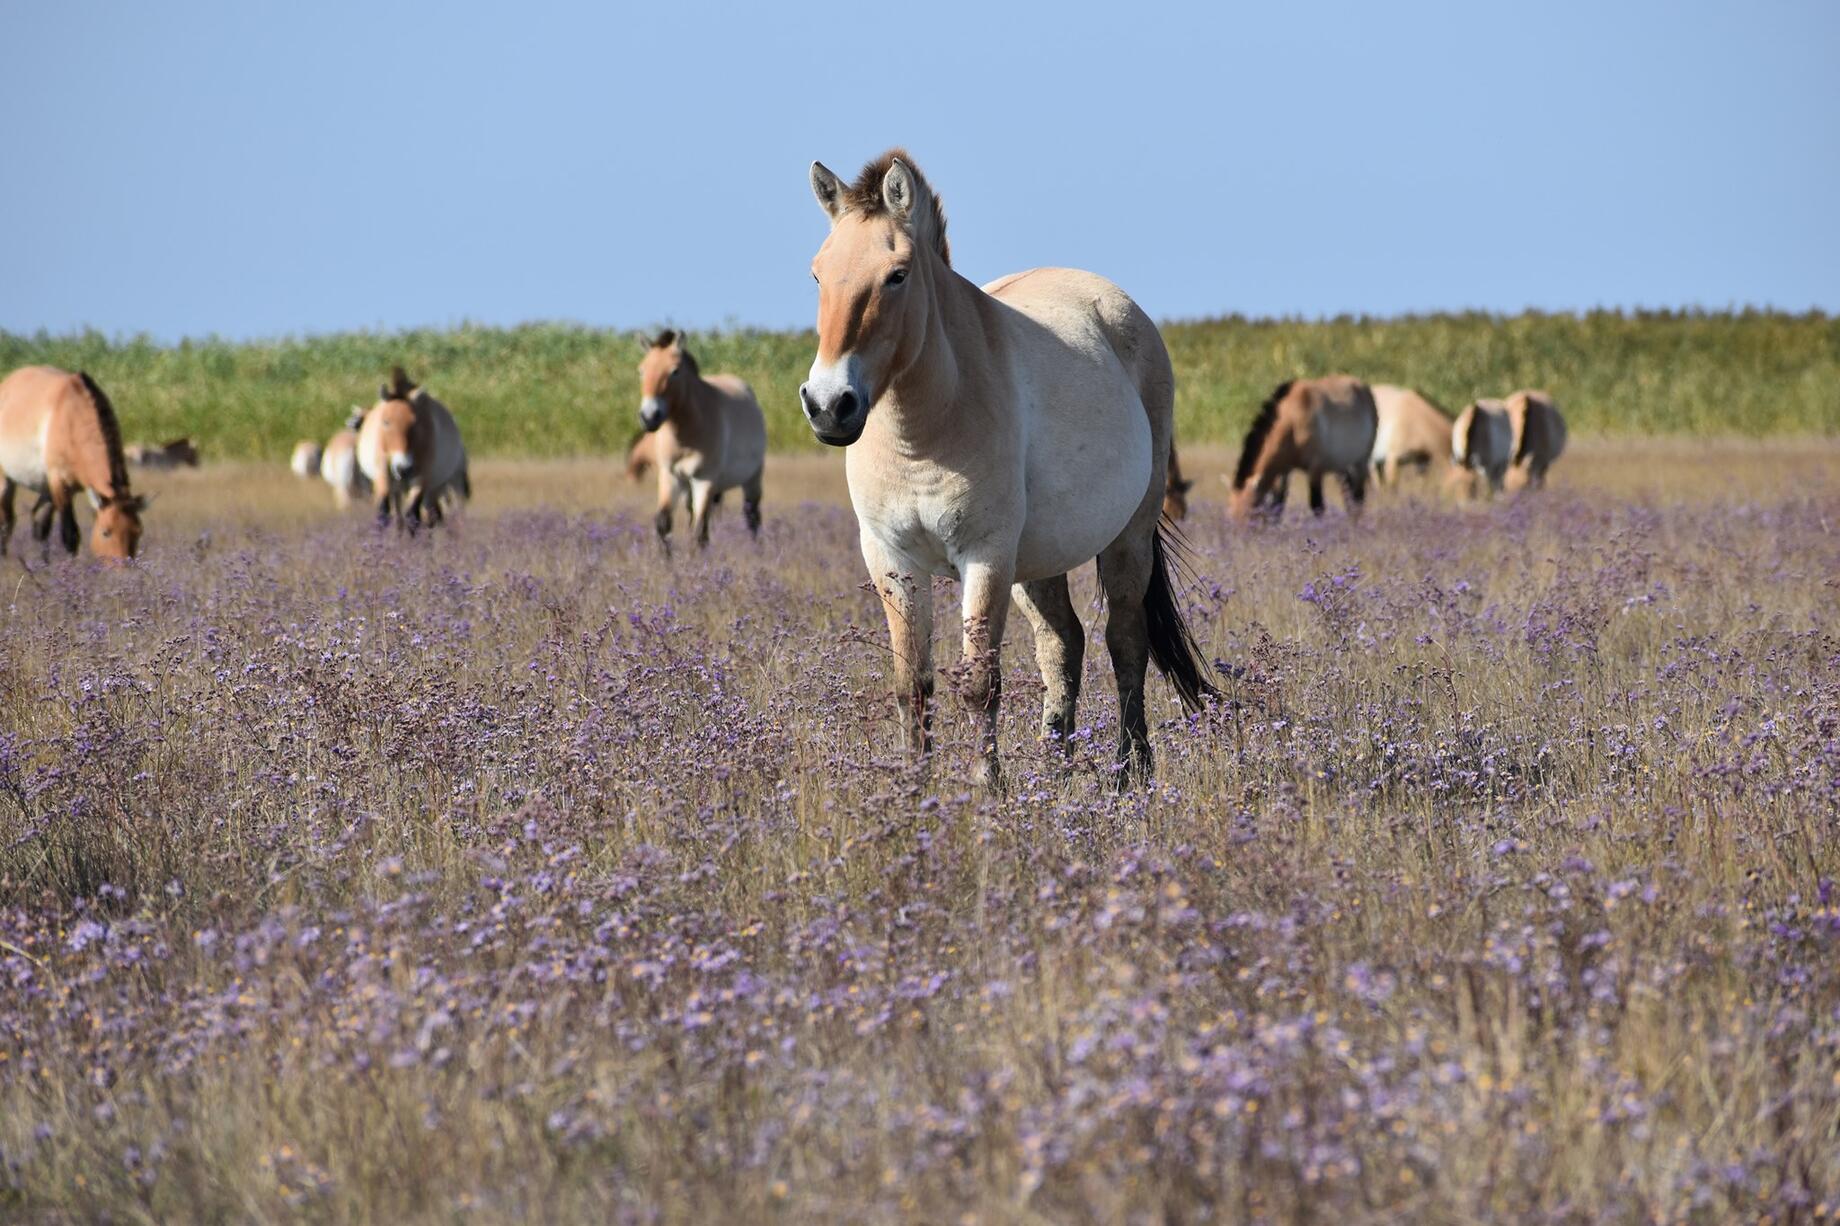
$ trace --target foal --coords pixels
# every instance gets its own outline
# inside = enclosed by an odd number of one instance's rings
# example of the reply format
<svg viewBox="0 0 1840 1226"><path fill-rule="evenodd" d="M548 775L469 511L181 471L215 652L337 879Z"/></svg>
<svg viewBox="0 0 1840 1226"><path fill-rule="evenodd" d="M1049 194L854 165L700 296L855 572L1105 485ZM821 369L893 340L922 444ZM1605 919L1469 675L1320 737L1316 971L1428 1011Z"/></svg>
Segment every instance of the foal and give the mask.
<svg viewBox="0 0 1840 1226"><path fill-rule="evenodd" d="M1507 407L1503 401L1491 398L1474 401L1459 414L1453 426L1450 456L1456 468L1459 491L1474 498L1479 475L1485 482L1490 496L1502 492L1505 475L1514 456L1514 431Z"/></svg>

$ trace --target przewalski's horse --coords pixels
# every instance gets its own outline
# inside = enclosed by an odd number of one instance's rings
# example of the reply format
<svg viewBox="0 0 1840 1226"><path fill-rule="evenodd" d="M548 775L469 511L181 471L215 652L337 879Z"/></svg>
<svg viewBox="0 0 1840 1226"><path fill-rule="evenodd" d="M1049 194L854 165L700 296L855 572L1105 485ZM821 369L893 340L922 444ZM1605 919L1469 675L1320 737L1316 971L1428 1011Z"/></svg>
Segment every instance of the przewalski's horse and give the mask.
<svg viewBox="0 0 1840 1226"><path fill-rule="evenodd" d="M1530 485L1535 488L1544 487L1547 470L1563 451L1568 436L1564 420L1554 399L1544 391L1522 390L1509 395L1505 404L1513 434L1512 459L1506 481L1507 489L1517 489Z"/></svg>
<svg viewBox="0 0 1840 1226"><path fill-rule="evenodd" d="M1181 472L1178 455L1172 441L1169 453L1163 508L1163 513L1173 521L1180 521L1185 518L1187 510L1187 496L1194 483L1192 479L1185 479Z"/></svg>
<svg viewBox="0 0 1840 1226"><path fill-rule="evenodd" d="M301 440L296 443L290 458L290 468L299 478L308 479L318 475L323 458L323 448L320 444L311 440Z"/></svg>
<svg viewBox="0 0 1840 1226"><path fill-rule="evenodd" d="M651 441L651 461L658 469L659 497L655 524L660 539L668 553L674 502L683 501L691 517L693 533L699 547L708 543L710 508L727 489L738 486L743 490L744 514L749 533L758 536L766 439L764 416L750 386L735 375L702 376L681 332L666 330L649 344L639 367L641 386L640 420Z"/></svg>
<svg viewBox="0 0 1840 1226"><path fill-rule="evenodd" d="M343 428L331 436L320 452L317 467L318 476L332 488L336 506L342 510L348 508L354 500L369 498L372 484L359 468L357 458L358 433L367 410L354 404Z"/></svg>
<svg viewBox="0 0 1840 1226"><path fill-rule="evenodd" d="M635 483L643 479L645 473L655 466L654 451L656 436L642 430L629 444L626 463L626 476Z"/></svg>
<svg viewBox="0 0 1840 1226"><path fill-rule="evenodd" d="M1267 507L1274 516L1281 513L1286 499L1289 473L1301 469L1308 475L1310 508L1319 517L1324 509L1322 478L1332 474L1342 479L1351 515L1357 515L1364 500L1369 463L1377 430L1377 413L1373 394L1367 384L1350 376L1337 375L1314 379L1289 381L1278 386L1263 403L1246 436L1233 479L1229 511L1238 520Z"/></svg>
<svg viewBox="0 0 1840 1226"><path fill-rule="evenodd" d="M136 554L142 533L141 514L148 502L132 493L117 419L106 395L87 373L73 374L53 367L25 367L0 380L0 553L5 553L15 522L15 495L20 486L39 495L32 511L32 533L49 557L51 528L55 518L65 550L74 555L81 541L73 502L77 492L86 490L96 511L90 541L92 552L104 558L130 558Z"/></svg>
<svg viewBox="0 0 1840 1226"><path fill-rule="evenodd" d="M1121 783L1147 775L1151 761L1144 701L1145 664L1152 657L1192 712L1215 693L1177 602L1159 526L1173 426L1174 378L1165 346L1151 319L1115 285L1089 272L1047 268L1007 276L980 289L951 268L943 211L919 170L897 149L868 164L852 185L813 162L810 184L832 227L811 268L819 286L817 357L799 395L817 439L847 449L846 471L866 565L885 606L905 742L923 755L931 749L929 702L934 689L932 576L962 580L964 697L978 728L977 779L998 785L999 652L1012 594L1032 623L1045 688L1043 735L1063 740L1073 733L1085 638L1069 594L1067 572L1094 557L1110 610L1106 636L1119 690Z"/></svg>
<svg viewBox="0 0 1840 1226"><path fill-rule="evenodd" d="M199 456L195 445L187 437L175 439L159 445L137 444L128 446L124 453L127 462L136 466L157 470L170 470L182 467L199 467Z"/></svg>
<svg viewBox="0 0 1840 1226"><path fill-rule="evenodd" d="M1377 428L1370 464L1377 479L1389 486L1397 484L1401 466L1412 465L1423 475L1433 463L1443 463L1451 451L1452 417L1445 411L1416 390L1385 384L1371 386L1377 414Z"/></svg>
<svg viewBox="0 0 1840 1226"><path fill-rule="evenodd" d="M1451 458L1457 470L1460 491L1471 498L1475 496L1478 476L1483 479L1491 496L1502 491L1505 474L1514 456L1514 432L1506 404L1499 399L1482 399L1473 402L1458 415L1452 429Z"/></svg>
<svg viewBox="0 0 1840 1226"><path fill-rule="evenodd" d="M390 382L379 387L380 400L364 416L357 435L357 466L371 484L379 525L393 522L414 532L426 515L431 525L443 522L442 496L452 490L461 499L470 498L467 458L457 425L447 407L409 379L401 367L395 367Z"/></svg>

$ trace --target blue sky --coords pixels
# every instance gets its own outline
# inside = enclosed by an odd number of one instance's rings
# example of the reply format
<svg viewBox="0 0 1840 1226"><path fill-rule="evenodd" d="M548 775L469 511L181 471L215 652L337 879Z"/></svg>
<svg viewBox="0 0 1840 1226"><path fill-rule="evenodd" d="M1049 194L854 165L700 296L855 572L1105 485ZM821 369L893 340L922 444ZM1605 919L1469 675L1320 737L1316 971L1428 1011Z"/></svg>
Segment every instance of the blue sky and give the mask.
<svg viewBox="0 0 1840 1226"><path fill-rule="evenodd" d="M845 174L896 142L909 147L947 205L957 266L979 282L1033 264L1081 265L1113 277L1158 317L1616 306L1840 307L1840 3L1785 3L882 5L608 6L600 4L146 4L0 0L0 329L239 337L556 318L615 326L808 325L816 303L806 266L826 227L806 185L812 157Z"/></svg>

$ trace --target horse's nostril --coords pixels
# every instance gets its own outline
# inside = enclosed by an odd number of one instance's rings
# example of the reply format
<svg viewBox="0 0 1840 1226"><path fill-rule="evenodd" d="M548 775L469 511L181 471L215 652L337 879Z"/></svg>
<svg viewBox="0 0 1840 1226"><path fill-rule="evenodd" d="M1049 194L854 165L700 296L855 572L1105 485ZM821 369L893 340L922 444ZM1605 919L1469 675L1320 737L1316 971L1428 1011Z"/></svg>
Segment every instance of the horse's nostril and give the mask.
<svg viewBox="0 0 1840 1226"><path fill-rule="evenodd" d="M802 408L808 418L814 417L819 410L809 390L809 384L801 384L799 392Z"/></svg>
<svg viewBox="0 0 1840 1226"><path fill-rule="evenodd" d="M855 413L858 402L857 397L853 390L845 389L837 399L834 411L835 417L840 421L846 420Z"/></svg>

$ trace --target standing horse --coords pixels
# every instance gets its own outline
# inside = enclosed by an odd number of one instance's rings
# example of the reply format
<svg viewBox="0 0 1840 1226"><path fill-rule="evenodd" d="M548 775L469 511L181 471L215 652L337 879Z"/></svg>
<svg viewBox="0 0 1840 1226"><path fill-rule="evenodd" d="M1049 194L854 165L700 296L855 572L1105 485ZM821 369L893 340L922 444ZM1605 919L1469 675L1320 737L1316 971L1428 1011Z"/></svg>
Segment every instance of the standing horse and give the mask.
<svg viewBox="0 0 1840 1226"><path fill-rule="evenodd" d="M364 416L358 431L356 450L359 469L371 484L379 525L393 522L414 532L425 513L431 525L443 522L442 496L452 490L462 499L470 498L467 458L457 425L447 407L409 379L401 367L395 367L391 383L380 386L380 400Z"/></svg>
<svg viewBox="0 0 1840 1226"><path fill-rule="evenodd" d="M1350 376L1337 375L1309 380L1292 380L1278 386L1262 405L1247 433L1233 479L1229 512L1240 520L1267 506L1280 515L1286 499L1289 473L1300 468L1308 474L1311 511L1319 517L1324 511L1323 476L1333 474L1342 480L1351 516L1358 513L1364 499L1370 459L1377 430L1375 399L1367 384Z"/></svg>
<svg viewBox="0 0 1840 1226"><path fill-rule="evenodd" d="M1177 453L1172 441L1169 451L1163 506L1163 513L1173 521L1179 522L1187 516L1187 496L1194 483L1192 479L1185 479L1182 474Z"/></svg>
<svg viewBox="0 0 1840 1226"><path fill-rule="evenodd" d="M964 697L978 730L976 778L994 788L1000 780L996 732L1001 683L999 652L1012 594L1032 623L1044 685L1043 736L1065 740L1073 732L1085 637L1069 595L1067 572L1094 557L1110 611L1106 634L1119 692L1121 783L1147 775L1151 762L1144 702L1146 660L1153 657L1191 711L1214 693L1178 605L1159 527L1173 427L1174 374L1154 323L1121 289L1092 273L1047 267L1004 277L980 289L951 268L944 213L920 171L897 149L867 165L852 185L813 162L810 184L832 227L811 268L819 287L816 358L799 396L816 438L847 450L846 471L865 561L885 607L906 744L923 755L931 749L933 575L962 580Z"/></svg>
<svg viewBox="0 0 1840 1226"><path fill-rule="evenodd" d="M87 373L73 374L53 367L22 367L0 383L0 552L5 553L15 522L15 498L18 487L29 488L39 496L32 512L32 532L49 558L52 521L57 520L62 545L74 556L81 541L73 503L76 492L86 490L96 511L90 539L91 550L99 557L126 558L135 556L142 533L141 514L148 502L131 492L118 422L107 396Z"/></svg>
<svg viewBox="0 0 1840 1226"><path fill-rule="evenodd" d="M322 463L324 451L320 444L311 440L301 440L296 443L290 458L290 469L297 476L306 480L318 475Z"/></svg>
<svg viewBox="0 0 1840 1226"><path fill-rule="evenodd" d="M1452 427L1451 457L1468 496L1475 496L1477 475L1485 478L1488 491L1491 496L1502 491L1504 478L1514 453L1513 428L1505 402L1495 399L1482 399L1473 402L1460 413Z"/></svg>
<svg viewBox="0 0 1840 1226"><path fill-rule="evenodd" d="M336 506L341 510L348 508L354 500L369 497L372 488L369 480L359 468L357 457L358 432L367 411L354 404L343 428L330 437L322 449L318 449L317 474L333 491Z"/></svg>
<svg viewBox="0 0 1840 1226"><path fill-rule="evenodd" d="M1401 465L1413 465L1423 474L1433 462L1440 462L1451 453L1452 419L1448 413L1417 391L1392 385L1378 384L1371 387L1377 414L1377 427L1371 460L1374 475L1383 485L1397 485Z"/></svg>
<svg viewBox="0 0 1840 1226"><path fill-rule="evenodd" d="M1543 391L1521 390L1510 395L1504 402L1513 433L1512 460L1506 482L1507 488L1516 489L1530 485L1536 488L1544 487L1547 470L1563 451L1568 436L1564 419L1552 397Z"/></svg>
<svg viewBox="0 0 1840 1226"><path fill-rule="evenodd" d="M682 500L691 515L693 532L698 546L707 545L710 508L729 487L741 486L748 532L758 536L766 439L764 416L750 387L737 376L720 374L704 377L685 346L683 333L666 330L650 343L639 367L642 398L639 409L641 424L651 440L650 460L658 469L659 498L655 526L668 553L673 503Z"/></svg>

